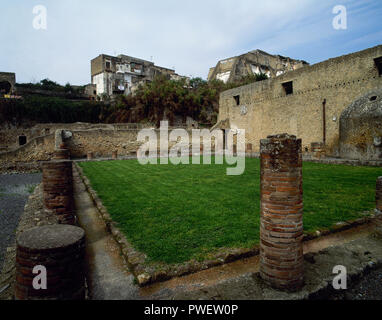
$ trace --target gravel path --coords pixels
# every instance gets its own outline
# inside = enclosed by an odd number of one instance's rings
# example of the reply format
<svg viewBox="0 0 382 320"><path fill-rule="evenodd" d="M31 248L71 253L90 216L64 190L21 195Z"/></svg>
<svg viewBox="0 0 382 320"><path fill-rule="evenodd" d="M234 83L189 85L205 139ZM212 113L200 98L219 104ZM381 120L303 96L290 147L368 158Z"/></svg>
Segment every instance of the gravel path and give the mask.
<svg viewBox="0 0 382 320"><path fill-rule="evenodd" d="M361 279L357 281L349 289L342 293L335 293L329 296L329 300L382 300L382 267L376 269L371 271Z"/></svg>
<svg viewBox="0 0 382 320"><path fill-rule="evenodd" d="M34 173L32 174L10 174L0 175L0 270L1 270L5 253L8 246L14 241L15 233L20 217L23 212L28 197L33 190L34 186L40 183L42 178L40 173Z"/></svg>

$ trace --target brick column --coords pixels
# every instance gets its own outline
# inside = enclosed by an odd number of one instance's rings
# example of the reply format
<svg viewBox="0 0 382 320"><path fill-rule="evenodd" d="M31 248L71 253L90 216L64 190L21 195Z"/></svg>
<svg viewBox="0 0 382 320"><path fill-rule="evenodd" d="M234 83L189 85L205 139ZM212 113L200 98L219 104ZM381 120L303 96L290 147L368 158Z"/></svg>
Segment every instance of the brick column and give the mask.
<svg viewBox="0 0 382 320"><path fill-rule="evenodd" d="M87 160L93 160L94 156L94 153L92 152L88 152L87 155Z"/></svg>
<svg viewBox="0 0 382 320"><path fill-rule="evenodd" d="M85 232L80 228L74 226L64 225L51 225L30 229L20 234L17 239L16 264L16 277L15 296L16 300L81 300L85 299L85 275L84 271L85 253ZM47 278L46 286L46 290L42 289L37 290L33 285L33 279L37 276L42 276L41 270L34 274L33 269L37 266L45 266ZM41 280L37 282L41 285Z"/></svg>
<svg viewBox="0 0 382 320"><path fill-rule="evenodd" d="M56 149L54 152L53 160L69 160L70 158L70 151L67 149Z"/></svg>
<svg viewBox="0 0 382 320"><path fill-rule="evenodd" d="M378 177L376 185L376 209L382 212L382 177Z"/></svg>
<svg viewBox="0 0 382 320"><path fill-rule="evenodd" d="M112 159L115 160L118 158L118 151L113 151L112 154Z"/></svg>
<svg viewBox="0 0 382 320"><path fill-rule="evenodd" d="M246 152L248 153L252 153L252 148L253 150L252 145L253 144L248 143L246 146Z"/></svg>
<svg viewBox="0 0 382 320"><path fill-rule="evenodd" d="M65 224L75 224L75 217L73 189L73 182L72 161L50 161L52 162L47 162L42 165L43 179L43 192L44 204L47 209L51 210L57 214L60 223Z"/></svg>
<svg viewBox="0 0 382 320"><path fill-rule="evenodd" d="M321 159L321 158L325 157L325 145L323 143L317 142L313 142L315 143L311 143L311 150L313 157L317 159Z"/></svg>
<svg viewBox="0 0 382 320"><path fill-rule="evenodd" d="M376 215L377 219L375 220L376 228L376 232L380 235L382 235L382 176L380 177L378 177L376 185Z"/></svg>
<svg viewBox="0 0 382 320"><path fill-rule="evenodd" d="M262 278L273 287L280 289L297 290L303 286L303 248L302 244L303 234L303 200L302 177L302 158L301 139L285 134L268 137L260 142L261 161L261 203L260 252L260 273Z"/></svg>

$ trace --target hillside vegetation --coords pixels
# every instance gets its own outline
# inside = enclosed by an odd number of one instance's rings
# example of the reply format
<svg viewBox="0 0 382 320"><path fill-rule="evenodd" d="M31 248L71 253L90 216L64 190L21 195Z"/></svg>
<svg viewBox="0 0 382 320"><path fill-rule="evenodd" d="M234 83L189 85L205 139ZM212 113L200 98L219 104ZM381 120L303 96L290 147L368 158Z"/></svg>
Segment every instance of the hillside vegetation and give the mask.
<svg viewBox="0 0 382 320"><path fill-rule="evenodd" d="M186 118L190 117L202 124L211 125L216 123L219 105L219 95L222 91L249 83L266 79L266 75L246 76L239 82L231 84L226 84L218 80L208 82L200 78L193 78L188 81L184 80L177 81L168 79L164 77L157 77L153 81L142 86L133 95L125 96L118 96L116 100L111 101L104 97L104 101L74 101L65 99L61 97L45 97L36 95L26 96L19 100L0 99L0 123L8 122L17 125L27 122L50 123L68 123L79 122L102 123L135 123L148 122L158 125L165 116L172 125L176 118L180 118L185 122ZM37 84L22 84L17 86L46 89L59 92L74 89L68 84L64 87L52 81L46 79Z"/></svg>

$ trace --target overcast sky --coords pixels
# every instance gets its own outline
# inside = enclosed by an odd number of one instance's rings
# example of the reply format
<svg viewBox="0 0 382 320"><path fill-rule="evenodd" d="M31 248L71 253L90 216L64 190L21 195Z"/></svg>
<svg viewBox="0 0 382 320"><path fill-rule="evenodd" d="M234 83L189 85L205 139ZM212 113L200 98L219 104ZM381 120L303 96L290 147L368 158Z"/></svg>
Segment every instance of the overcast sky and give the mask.
<svg viewBox="0 0 382 320"><path fill-rule="evenodd" d="M315 63L334 57L382 44L382 0L186 0L46 0L0 0L0 71L16 72L17 82L35 82L47 77L62 84L68 83L80 85L90 83L90 60L102 53L113 55L124 54L154 61L157 65L172 68L181 75L207 77L209 68L215 66L219 60L257 49ZM33 25L34 15L32 11L35 5L44 5L47 9L47 30L34 30ZM336 5L344 5L347 9L347 30L334 30L332 23L335 16L332 11Z"/></svg>

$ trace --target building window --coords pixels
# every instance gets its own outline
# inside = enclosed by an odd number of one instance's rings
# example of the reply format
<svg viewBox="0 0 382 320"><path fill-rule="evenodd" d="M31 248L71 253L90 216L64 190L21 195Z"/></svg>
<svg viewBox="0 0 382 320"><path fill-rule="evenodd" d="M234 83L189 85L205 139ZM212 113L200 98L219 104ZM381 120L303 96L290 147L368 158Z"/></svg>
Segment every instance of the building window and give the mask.
<svg viewBox="0 0 382 320"><path fill-rule="evenodd" d="M110 69L111 67L111 63L108 61L106 61L106 69Z"/></svg>
<svg viewBox="0 0 382 320"><path fill-rule="evenodd" d="M241 105L240 104L240 95L237 95L233 97L235 101L237 106Z"/></svg>
<svg viewBox="0 0 382 320"><path fill-rule="evenodd" d="M374 59L374 60L379 73L379 76L382 76L382 57L381 57Z"/></svg>
<svg viewBox="0 0 382 320"><path fill-rule="evenodd" d="M289 82L283 83L282 85L286 95L290 95L293 94L293 81L291 81Z"/></svg>
<svg viewBox="0 0 382 320"><path fill-rule="evenodd" d="M19 136L18 140L19 144L19 146L25 145L27 142L27 137L25 136Z"/></svg>

